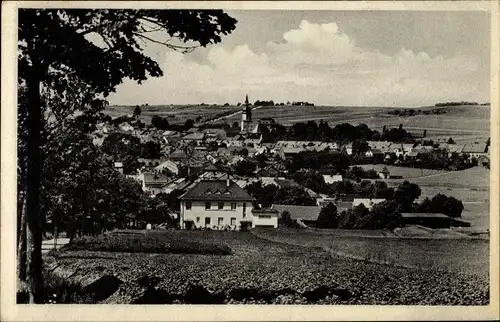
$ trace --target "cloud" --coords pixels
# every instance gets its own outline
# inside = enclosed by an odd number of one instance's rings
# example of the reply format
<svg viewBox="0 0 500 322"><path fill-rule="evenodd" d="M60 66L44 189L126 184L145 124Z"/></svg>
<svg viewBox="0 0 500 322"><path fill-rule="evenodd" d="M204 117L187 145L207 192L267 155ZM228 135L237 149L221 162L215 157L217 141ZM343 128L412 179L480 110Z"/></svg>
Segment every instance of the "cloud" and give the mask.
<svg viewBox="0 0 500 322"><path fill-rule="evenodd" d="M365 49L356 45L356 41L341 31L336 23L316 24L303 20L297 28L285 32L281 43L269 42L261 53L254 52L247 44L226 48L222 45L214 46L207 51L206 63L191 61L184 55L174 52L166 52L161 67L166 75L162 78L150 79L139 86L127 80L110 99L113 104L155 104L210 103L239 102L248 93L253 100L272 99L276 101L306 100L325 105L404 105L415 106L450 100L487 100L489 96L488 75L481 74L479 63L474 59L458 53L454 57L432 56L424 52L415 52L405 47L395 54L391 55Z"/></svg>

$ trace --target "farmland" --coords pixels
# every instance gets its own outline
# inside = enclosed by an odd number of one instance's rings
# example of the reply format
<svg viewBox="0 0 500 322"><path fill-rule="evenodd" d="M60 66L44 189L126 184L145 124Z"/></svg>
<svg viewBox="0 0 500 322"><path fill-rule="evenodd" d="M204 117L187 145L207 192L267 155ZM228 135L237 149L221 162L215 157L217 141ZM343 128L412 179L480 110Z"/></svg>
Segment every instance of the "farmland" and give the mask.
<svg viewBox="0 0 500 322"><path fill-rule="evenodd" d="M489 192L490 174L490 170L483 167L475 167L459 171L453 171L433 170L391 166L386 166L392 175L401 175L404 179L386 179L388 186L396 187L406 180L419 185L421 189L420 201L426 197L431 198L439 193L454 197L463 202L464 206L462 217L465 221L471 222L472 226L481 229L488 229L490 217L489 214L489 203L490 197ZM384 165L360 165L365 169L373 169L380 171Z"/></svg>
<svg viewBox="0 0 500 322"><path fill-rule="evenodd" d="M487 240L455 239L407 239L390 236L378 235L368 235L364 232L356 234L350 234L340 230L310 230L259 230L256 234L261 237L273 241L310 247L321 247L334 253L347 257L376 262L387 263L391 265L441 270L455 272L466 272L470 274L476 274L488 278L488 265L489 249Z"/></svg>
<svg viewBox="0 0 500 322"><path fill-rule="evenodd" d="M169 122L174 123L182 123L189 119L195 119L199 116L206 118L216 114L234 110L236 112L242 109L240 107L232 106L211 106L189 105L154 105L149 106L140 106L141 110L140 120L149 125L151 122L151 118L155 115L168 118ZM105 109L104 113L114 118L127 114L132 115L134 110L135 106L110 106Z"/></svg>
<svg viewBox="0 0 500 322"><path fill-rule="evenodd" d="M306 242L302 246L275 242L260 238L251 233L212 231L186 231L166 232L153 231L144 234L156 234L156 238L163 236L169 240L181 236L198 242L221 243L231 248L232 255L157 254L62 250L47 259L48 268L54 275L64 278L66 282L80 285L81 297L73 296L73 302L94 303L126 303L149 304L186 303L209 304L223 303L300 304L310 303L323 304L450 304L483 305L488 303L488 282L483 275L470 273L471 269L460 271L439 270L434 267L428 269L427 261L419 249L415 253L424 265L420 268L401 267L367 262L344 257L324 248L322 243L311 244L304 235L297 235ZM481 246L467 245L470 252L483 254ZM439 249L443 254L447 247L462 248L460 244L446 244ZM52 292L59 297L64 287L55 287ZM442 264L454 267L455 262L447 258ZM290 234L283 233L280 238L288 243ZM466 258L468 254L456 257Z"/></svg>
<svg viewBox="0 0 500 322"><path fill-rule="evenodd" d="M327 106L264 106L254 111L252 117L256 120L260 118L272 117L284 125L290 125L297 122L305 122L309 120L318 121L323 120L332 125L346 122L354 124L363 123L374 129L380 130L385 125L389 127L396 127L403 124L406 129L412 132L420 133L427 128L427 136L432 139L453 137L458 142L468 142L489 137L489 118L490 110L489 106L462 106L446 107L447 113L438 115L418 115L410 117L400 117L388 114L387 112L396 108L382 107L349 107ZM175 121L182 122L189 118L194 119L198 116L205 118L227 111L240 111L241 107L233 106L168 105L159 105L155 106L142 106L141 120L149 125L152 116L156 115L164 117L175 116ZM134 106L111 106L105 109L105 113L113 117L133 113ZM242 119L239 113L226 119L229 124ZM423 107L422 111L433 107Z"/></svg>

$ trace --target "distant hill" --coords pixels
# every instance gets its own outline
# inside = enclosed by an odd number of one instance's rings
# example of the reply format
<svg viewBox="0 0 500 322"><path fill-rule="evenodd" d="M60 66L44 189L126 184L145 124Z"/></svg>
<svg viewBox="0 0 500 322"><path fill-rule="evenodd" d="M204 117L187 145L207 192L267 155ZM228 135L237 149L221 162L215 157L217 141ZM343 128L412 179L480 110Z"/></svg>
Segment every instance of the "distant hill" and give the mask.
<svg viewBox="0 0 500 322"><path fill-rule="evenodd" d="M490 105L490 103L483 103L481 104L477 102L474 102L463 101L459 102L448 102L436 103L435 106L437 107L452 106L456 106L473 105Z"/></svg>

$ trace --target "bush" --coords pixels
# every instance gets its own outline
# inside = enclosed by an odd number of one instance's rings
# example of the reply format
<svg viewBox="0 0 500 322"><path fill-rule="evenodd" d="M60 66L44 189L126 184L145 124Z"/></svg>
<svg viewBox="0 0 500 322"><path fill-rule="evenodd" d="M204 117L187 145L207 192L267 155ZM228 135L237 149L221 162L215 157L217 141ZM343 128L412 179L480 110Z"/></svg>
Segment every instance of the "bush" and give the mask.
<svg viewBox="0 0 500 322"><path fill-rule="evenodd" d="M164 233L160 234L130 234L111 233L93 237L86 237L75 239L70 243L61 248L62 251L77 251L81 250L94 251L117 252L140 253L163 253L186 254L199 254L228 255L232 254L231 249L225 245L198 242L180 238L181 235Z"/></svg>

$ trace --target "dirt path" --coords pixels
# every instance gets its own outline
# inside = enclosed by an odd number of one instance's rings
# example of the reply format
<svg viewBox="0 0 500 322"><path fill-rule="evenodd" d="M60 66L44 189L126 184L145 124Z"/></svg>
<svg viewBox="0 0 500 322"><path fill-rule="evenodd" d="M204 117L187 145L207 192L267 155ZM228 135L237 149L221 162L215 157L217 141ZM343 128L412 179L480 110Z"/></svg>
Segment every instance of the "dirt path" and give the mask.
<svg viewBox="0 0 500 322"><path fill-rule="evenodd" d="M232 114L225 116L220 117L216 119L209 121L210 123L215 122L217 122L224 119L227 119L242 113L242 110L240 110ZM252 107L252 111L257 110L265 106L257 106L253 108ZM206 123L208 122L203 122Z"/></svg>

